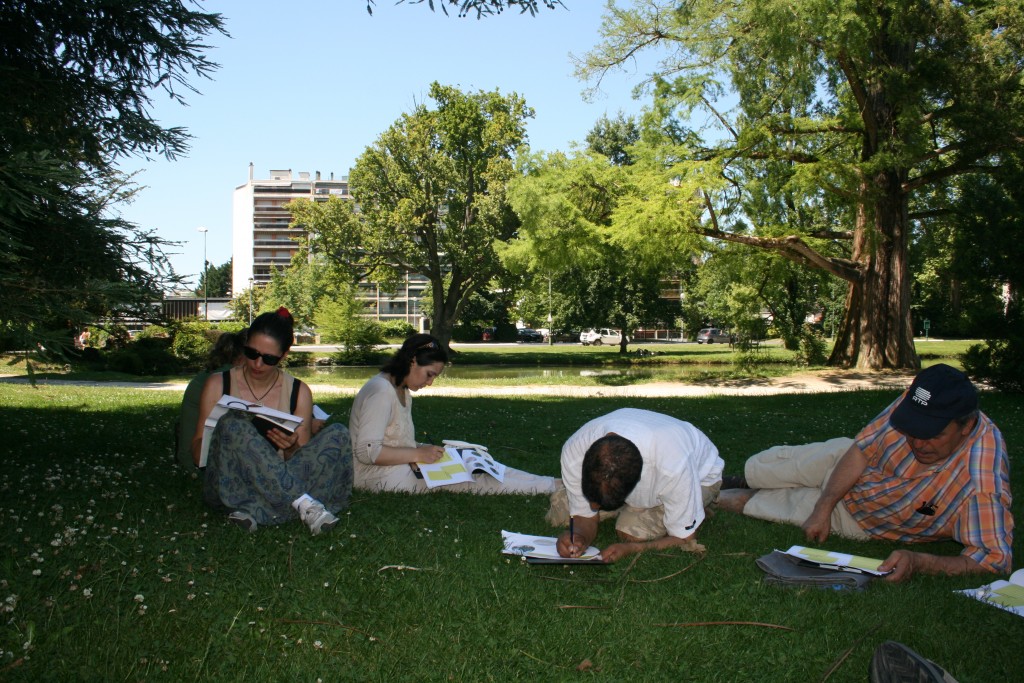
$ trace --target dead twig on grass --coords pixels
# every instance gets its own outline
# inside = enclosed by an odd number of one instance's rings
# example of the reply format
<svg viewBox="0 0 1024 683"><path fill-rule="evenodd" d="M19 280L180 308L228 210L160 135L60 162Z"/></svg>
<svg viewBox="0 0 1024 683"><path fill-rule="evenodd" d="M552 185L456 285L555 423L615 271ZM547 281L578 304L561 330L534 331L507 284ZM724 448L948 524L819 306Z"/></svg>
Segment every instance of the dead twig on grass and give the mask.
<svg viewBox="0 0 1024 683"><path fill-rule="evenodd" d="M853 652L869 633L877 633L884 622L879 622L876 626L861 636L845 651L839 656L828 670L824 674L820 680L820 683L825 683L832 674L836 672L845 661Z"/></svg>
<svg viewBox="0 0 1024 683"><path fill-rule="evenodd" d="M674 573L661 577L647 580L635 579L631 579L630 582L635 583L653 583L663 581L674 577L689 570L704 559L703 556L686 567Z"/></svg>
<svg viewBox="0 0 1024 683"><path fill-rule="evenodd" d="M377 572L378 574L385 570L410 571L436 571L435 569L429 568L420 568L411 566L403 565L385 565L378 569Z"/></svg>
<svg viewBox="0 0 1024 683"><path fill-rule="evenodd" d="M629 565L623 573L621 580L622 584L616 606L620 606L624 598L625 589L630 581L628 577L629 574L635 566L643 553L636 553Z"/></svg>
<svg viewBox="0 0 1024 683"><path fill-rule="evenodd" d="M599 610L610 609L606 606L597 606L575 605L560 605L556 608L561 610L578 609L588 609Z"/></svg>
<svg viewBox="0 0 1024 683"><path fill-rule="evenodd" d="M710 621L706 622L668 623L663 623L653 624L657 627L692 627L733 625L746 626L754 626L775 629L790 631L794 631L794 628L781 625L761 622L747 621Z"/></svg>

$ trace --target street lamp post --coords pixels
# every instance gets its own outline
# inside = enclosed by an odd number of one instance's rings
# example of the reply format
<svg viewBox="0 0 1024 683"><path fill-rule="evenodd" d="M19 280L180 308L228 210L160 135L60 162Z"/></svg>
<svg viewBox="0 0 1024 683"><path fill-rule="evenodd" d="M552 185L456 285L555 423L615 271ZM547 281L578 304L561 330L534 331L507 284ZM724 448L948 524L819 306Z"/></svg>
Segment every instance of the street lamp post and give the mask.
<svg viewBox="0 0 1024 683"><path fill-rule="evenodd" d="M198 227L197 231L203 233L203 259L204 263L203 272L203 281L204 285L203 289L204 299L204 317L207 322L209 320L208 309L208 281L207 258L207 237L208 229L205 227Z"/></svg>
<svg viewBox="0 0 1024 683"><path fill-rule="evenodd" d="M249 286L249 298L248 311L249 325L252 326L253 314L253 295L252 291L254 284L254 280L253 276L248 278Z"/></svg>

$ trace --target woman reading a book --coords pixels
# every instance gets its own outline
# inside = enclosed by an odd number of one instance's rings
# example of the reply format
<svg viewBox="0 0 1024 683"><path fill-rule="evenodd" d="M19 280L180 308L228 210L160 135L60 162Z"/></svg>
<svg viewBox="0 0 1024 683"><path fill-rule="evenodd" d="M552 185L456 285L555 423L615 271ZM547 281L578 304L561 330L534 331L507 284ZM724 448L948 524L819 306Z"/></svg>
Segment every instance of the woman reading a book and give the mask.
<svg viewBox="0 0 1024 683"><path fill-rule="evenodd" d="M210 437L204 477L204 500L209 506L229 511L229 520L252 533L260 525L274 525L299 517L315 536L337 524L335 513L347 507L352 485L351 449L346 428L338 424L330 425L311 435L312 398L309 386L281 370L278 364L286 358L293 339L293 317L284 307L257 317L249 327L243 350L244 362L225 372L211 375L204 387L199 410L204 419L198 424L192 442L193 461L199 465L206 419L223 396L232 397L243 409L229 410L217 421ZM269 407L301 419L293 432L277 426L268 426L243 408L247 405Z"/></svg>
<svg viewBox="0 0 1024 683"><path fill-rule="evenodd" d="M417 493L439 490L485 494L511 493L526 494L551 494L561 483L553 477L535 475L509 467L505 469L503 482L486 475L475 475L473 481L430 489L418 475L417 463L432 464L444 455L443 445L417 443L412 416L412 393L430 385L444 370L449 360L447 352L436 338L427 334L416 334L409 338L381 370L359 390L352 407L349 426L353 447L356 489L379 491L401 491Z"/></svg>

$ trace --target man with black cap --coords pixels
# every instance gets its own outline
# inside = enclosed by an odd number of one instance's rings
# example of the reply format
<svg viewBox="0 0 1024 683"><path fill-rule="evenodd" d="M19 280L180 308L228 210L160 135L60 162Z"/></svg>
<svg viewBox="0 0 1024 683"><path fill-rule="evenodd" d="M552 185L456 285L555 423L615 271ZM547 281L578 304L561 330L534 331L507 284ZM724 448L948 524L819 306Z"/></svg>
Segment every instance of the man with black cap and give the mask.
<svg viewBox="0 0 1024 683"><path fill-rule="evenodd" d="M746 461L744 478L737 482L725 480L717 506L758 518L801 525L809 541L823 543L834 529L841 536L863 540L875 538L906 542L954 540L964 546L960 556L945 556L897 549L882 563L881 570L893 570L886 580L903 581L916 573L963 574L978 572L1009 573L1013 527L1008 458L1005 442L996 425L978 409L977 391L965 374L948 365L938 364L919 373L908 390L880 414L852 440L843 438L802 446L778 446L754 455Z"/></svg>

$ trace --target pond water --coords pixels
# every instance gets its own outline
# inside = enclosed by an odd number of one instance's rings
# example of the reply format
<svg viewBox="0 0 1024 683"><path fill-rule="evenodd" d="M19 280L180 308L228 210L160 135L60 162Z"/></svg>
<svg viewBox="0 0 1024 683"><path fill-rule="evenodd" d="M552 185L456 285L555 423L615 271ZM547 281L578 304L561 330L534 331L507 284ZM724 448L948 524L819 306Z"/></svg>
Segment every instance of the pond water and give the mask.
<svg viewBox="0 0 1024 683"><path fill-rule="evenodd" d="M633 367L561 366L453 365L446 369L442 379L483 381L481 380L547 380L561 378L600 377L627 379L635 381L684 381L689 378L706 377L710 375L722 375L734 373L737 369L732 363L718 364L652 365ZM288 368L295 376L311 381L360 381L368 379L377 371L375 367L329 366L325 367L306 367ZM758 368L770 373L775 366L764 365Z"/></svg>

